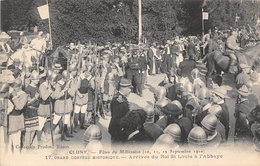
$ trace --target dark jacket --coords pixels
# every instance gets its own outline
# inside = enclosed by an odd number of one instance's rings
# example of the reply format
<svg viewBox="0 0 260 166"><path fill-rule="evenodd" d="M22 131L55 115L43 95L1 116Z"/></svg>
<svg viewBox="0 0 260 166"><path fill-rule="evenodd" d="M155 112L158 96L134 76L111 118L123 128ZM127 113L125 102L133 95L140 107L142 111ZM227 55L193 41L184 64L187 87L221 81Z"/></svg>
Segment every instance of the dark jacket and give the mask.
<svg viewBox="0 0 260 166"><path fill-rule="evenodd" d="M196 62L193 60L188 59L184 59L179 65L180 73L181 76L184 77L188 77L191 82L192 82L191 72L195 67L196 69Z"/></svg>
<svg viewBox="0 0 260 166"><path fill-rule="evenodd" d="M120 119L126 115L130 110L129 108L129 104L126 98L118 92L113 97L110 108L111 108L111 118L110 123L108 129L108 130L112 137L116 138L120 135L117 135L120 133L121 129L120 123Z"/></svg>

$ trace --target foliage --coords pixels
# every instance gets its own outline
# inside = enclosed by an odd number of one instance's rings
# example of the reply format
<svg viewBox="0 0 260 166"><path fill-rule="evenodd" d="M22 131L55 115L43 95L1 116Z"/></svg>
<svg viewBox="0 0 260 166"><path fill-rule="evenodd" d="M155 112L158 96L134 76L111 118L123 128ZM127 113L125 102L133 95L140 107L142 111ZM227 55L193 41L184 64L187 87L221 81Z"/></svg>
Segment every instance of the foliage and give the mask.
<svg viewBox="0 0 260 166"><path fill-rule="evenodd" d="M49 0L50 19L51 23L52 35L54 46L64 45L73 42L88 43L89 40L99 43L108 41L113 42L128 42L137 43L138 39L138 0ZM230 0L142 0L142 34L150 41L157 40L158 41L169 39L177 35L196 35L201 34L202 24L202 6L205 12L209 12L209 20L204 20L205 31L216 26L225 29L231 26L234 27L247 24L255 25L255 17L251 16L257 13L260 7L259 3L244 0L243 2ZM1 2L1 8L2 20L1 29L7 31L12 29L23 30L31 26L37 25L39 30L43 30L45 32L49 32L48 19L44 20L40 19L37 7L46 4L46 0L5 0ZM241 18L236 24L235 19L236 14Z"/></svg>

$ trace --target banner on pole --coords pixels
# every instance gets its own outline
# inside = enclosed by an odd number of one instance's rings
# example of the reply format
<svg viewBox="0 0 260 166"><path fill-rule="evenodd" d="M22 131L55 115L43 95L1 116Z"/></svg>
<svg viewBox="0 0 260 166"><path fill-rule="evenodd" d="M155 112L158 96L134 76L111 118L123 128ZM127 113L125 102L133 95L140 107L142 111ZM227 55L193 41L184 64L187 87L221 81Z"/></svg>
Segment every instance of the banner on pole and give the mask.
<svg viewBox="0 0 260 166"><path fill-rule="evenodd" d="M38 6L38 11L41 18L41 19L45 19L49 18L49 8L47 4L39 7Z"/></svg>
<svg viewBox="0 0 260 166"><path fill-rule="evenodd" d="M207 12L203 12L203 17L202 15L203 20L208 20L209 13Z"/></svg>

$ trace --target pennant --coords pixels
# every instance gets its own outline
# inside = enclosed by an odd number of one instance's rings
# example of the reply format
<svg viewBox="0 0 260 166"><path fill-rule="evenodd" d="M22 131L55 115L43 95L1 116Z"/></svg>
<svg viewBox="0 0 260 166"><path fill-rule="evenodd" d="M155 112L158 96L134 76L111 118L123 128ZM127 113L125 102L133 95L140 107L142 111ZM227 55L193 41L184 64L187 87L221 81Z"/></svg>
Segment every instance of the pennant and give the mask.
<svg viewBox="0 0 260 166"><path fill-rule="evenodd" d="M203 12L203 17L202 15L203 20L208 20L209 13L207 12Z"/></svg>
<svg viewBox="0 0 260 166"><path fill-rule="evenodd" d="M45 19L49 18L49 8L47 4L39 7L38 8L39 14L41 18L41 19Z"/></svg>

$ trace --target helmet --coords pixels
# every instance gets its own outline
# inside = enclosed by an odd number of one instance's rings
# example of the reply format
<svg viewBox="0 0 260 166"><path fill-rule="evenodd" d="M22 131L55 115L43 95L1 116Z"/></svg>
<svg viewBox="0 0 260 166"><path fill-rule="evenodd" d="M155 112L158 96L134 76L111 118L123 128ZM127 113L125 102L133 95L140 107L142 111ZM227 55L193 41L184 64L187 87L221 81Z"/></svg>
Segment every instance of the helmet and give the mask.
<svg viewBox="0 0 260 166"><path fill-rule="evenodd" d="M147 105L144 109L144 110L147 114L147 118L153 118L155 114L154 108L150 105Z"/></svg>
<svg viewBox="0 0 260 166"><path fill-rule="evenodd" d="M180 108L181 111L183 108L181 104L178 100L175 100L170 103L174 104Z"/></svg>
<svg viewBox="0 0 260 166"><path fill-rule="evenodd" d="M52 74L48 76L48 80L54 82L56 82L57 76L57 74L56 73L52 73Z"/></svg>
<svg viewBox="0 0 260 166"><path fill-rule="evenodd" d="M166 98L162 99L159 99L155 104L160 107L165 107L168 103L169 105L169 100Z"/></svg>
<svg viewBox="0 0 260 166"><path fill-rule="evenodd" d="M39 73L38 72L34 70L31 74L29 79L32 80L38 80L39 78Z"/></svg>
<svg viewBox="0 0 260 166"><path fill-rule="evenodd" d="M155 88L155 93L154 91L155 96L159 99L164 98L166 95L166 89L163 87L159 86Z"/></svg>
<svg viewBox="0 0 260 166"><path fill-rule="evenodd" d="M190 93L194 93L194 91L193 84L191 82L187 82L184 86L184 91Z"/></svg>
<svg viewBox="0 0 260 166"><path fill-rule="evenodd" d="M77 67L75 63L71 64L68 68L68 71L73 72L71 71L76 71L77 69Z"/></svg>
<svg viewBox="0 0 260 166"><path fill-rule="evenodd" d="M84 134L84 141L89 142L93 140L101 140L102 138L102 134L100 129L99 126L95 125L90 125L86 130Z"/></svg>
<svg viewBox="0 0 260 166"><path fill-rule="evenodd" d="M91 152L96 152L100 150L103 150L103 147L102 143L98 140L93 140L91 141L87 144L86 149L90 151Z"/></svg>
<svg viewBox="0 0 260 166"><path fill-rule="evenodd" d="M66 70L65 69L62 73L62 78L66 80L70 78L69 72Z"/></svg>
<svg viewBox="0 0 260 166"><path fill-rule="evenodd" d="M200 73L198 69L196 68L195 68L191 71L191 75L193 79L199 78L200 77Z"/></svg>
<svg viewBox="0 0 260 166"><path fill-rule="evenodd" d="M156 143L166 144L170 146L174 145L174 141L173 137L169 134L165 133L166 134L163 134L157 138Z"/></svg>
<svg viewBox="0 0 260 166"><path fill-rule="evenodd" d="M205 132L201 127L197 126L193 128L190 132L188 136L188 143L193 145L202 146L207 144L207 136Z"/></svg>
<svg viewBox="0 0 260 166"><path fill-rule="evenodd" d="M9 92L9 84L7 83L1 83L0 86L0 93L4 93Z"/></svg>
<svg viewBox="0 0 260 166"><path fill-rule="evenodd" d="M206 116L205 116L201 122L202 126L209 130L210 131L215 131L215 130L217 126L217 121L218 121L216 116L211 114L210 114Z"/></svg>
<svg viewBox="0 0 260 166"><path fill-rule="evenodd" d="M212 105L214 106L210 107L208 111L210 111L208 112L214 115L218 118L220 118L222 114L222 107L219 105Z"/></svg>
<svg viewBox="0 0 260 166"><path fill-rule="evenodd" d="M209 99L210 97L210 93L207 87L202 87L198 92L198 96L197 94L198 99L202 100L205 99Z"/></svg>
<svg viewBox="0 0 260 166"><path fill-rule="evenodd" d="M170 134L173 138L175 141L180 141L181 139L181 129L178 124L171 124L169 125L164 129L164 133Z"/></svg>

